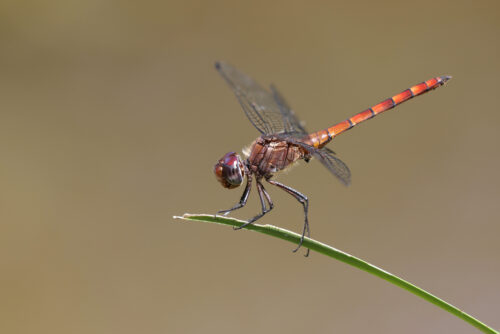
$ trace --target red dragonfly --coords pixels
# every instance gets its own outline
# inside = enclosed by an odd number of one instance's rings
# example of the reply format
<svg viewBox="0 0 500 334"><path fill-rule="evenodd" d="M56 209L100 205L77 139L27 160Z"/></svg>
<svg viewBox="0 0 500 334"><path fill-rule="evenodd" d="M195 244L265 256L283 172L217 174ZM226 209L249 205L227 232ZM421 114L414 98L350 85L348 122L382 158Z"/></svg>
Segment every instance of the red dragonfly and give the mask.
<svg viewBox="0 0 500 334"><path fill-rule="evenodd" d="M228 210L222 210L216 213L225 215L246 205L254 177L262 208L261 212L236 229L240 229L254 222L273 209L274 205L262 182L264 180L290 194L303 205L305 219L300 242L294 253L301 247L305 235L310 236L308 217L308 197L293 188L271 179L274 174L288 167L297 161L302 159L308 162L313 157L317 159L335 176L345 185L349 185L351 174L346 164L336 157L333 151L325 147L333 138L358 124L398 105L405 101L434 89L445 84L452 76L442 76L433 78L411 87L349 118L326 129L311 133L307 131L276 88L271 84L269 92L252 79L227 63L217 62L215 67L226 81L236 96L249 120L261 134L251 145L245 160L233 151L224 155L214 166L214 172L217 179L225 188L232 189L241 185L246 175L247 181L244 191L239 202ZM307 249L306 257L310 253Z"/></svg>

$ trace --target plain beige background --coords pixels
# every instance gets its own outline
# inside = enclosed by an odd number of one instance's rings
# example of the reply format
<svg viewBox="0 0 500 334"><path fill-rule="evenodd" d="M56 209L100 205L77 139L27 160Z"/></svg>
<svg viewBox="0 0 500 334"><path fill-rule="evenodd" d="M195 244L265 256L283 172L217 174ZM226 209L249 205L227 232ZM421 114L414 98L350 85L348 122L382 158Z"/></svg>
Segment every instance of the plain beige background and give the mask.
<svg viewBox="0 0 500 334"><path fill-rule="evenodd" d="M246 119L234 96L212 66L215 60L227 60L265 85L275 83L311 131L327 127L411 86L436 75L454 75L447 86L406 103L338 137L330 146L351 168L354 182L346 189L318 163L302 164L277 179L309 195L312 236L405 278L463 309L495 328L500 328L500 174L500 111L498 106L500 11L497 1L424 1L420 2L232 1L2 1L0 5L0 332L10 333L475 333L476 329L440 309L380 279L314 253L307 259L291 252L293 245L253 233L205 224L175 222L171 216L186 213L212 213L236 203L243 189L227 191L216 182L211 167L222 154L246 146L259 134ZM268 187L277 207L262 222L300 231L303 209L282 191ZM258 210L258 200L252 195L249 205L234 216L248 218Z"/></svg>

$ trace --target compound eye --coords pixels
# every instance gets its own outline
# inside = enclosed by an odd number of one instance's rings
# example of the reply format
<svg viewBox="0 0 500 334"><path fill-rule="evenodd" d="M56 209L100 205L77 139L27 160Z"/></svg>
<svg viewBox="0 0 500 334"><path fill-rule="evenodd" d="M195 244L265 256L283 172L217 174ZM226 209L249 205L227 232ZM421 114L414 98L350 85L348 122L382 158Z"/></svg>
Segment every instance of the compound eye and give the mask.
<svg viewBox="0 0 500 334"><path fill-rule="evenodd" d="M234 152L229 152L222 157L214 166L214 172L217 179L222 185L224 187L230 189L240 186L243 181L244 173L244 169L243 164L240 157Z"/></svg>

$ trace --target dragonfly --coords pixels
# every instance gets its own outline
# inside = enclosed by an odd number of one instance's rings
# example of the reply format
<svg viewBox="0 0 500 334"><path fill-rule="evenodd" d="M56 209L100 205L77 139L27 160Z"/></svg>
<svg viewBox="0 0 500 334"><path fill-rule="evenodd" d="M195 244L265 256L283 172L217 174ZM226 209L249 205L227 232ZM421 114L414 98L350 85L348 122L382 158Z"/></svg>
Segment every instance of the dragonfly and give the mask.
<svg viewBox="0 0 500 334"><path fill-rule="evenodd" d="M246 185L238 203L229 209L218 211L217 214L227 215L231 212L244 207L247 203L254 179L262 208L261 212L234 229L241 229L257 221L274 208L273 202L263 184L264 180L268 183L281 189L292 196L303 206L304 216L304 223L300 240L293 252L297 251L302 246L305 236L310 237L310 230L308 218L309 201L307 196L289 186L272 179L275 174L289 167L301 159L307 162L314 158L327 168L340 182L347 186L351 180L351 173L346 164L336 156L335 152L325 146L337 136L353 127L410 99L440 87L450 80L452 76L438 76L413 86L343 121L325 129L315 132L308 132L302 123L274 85L267 90L251 78L226 62L216 62L215 67L234 93L247 117L260 134L247 151L243 159L235 152L226 153L215 165L213 170L217 179L225 189L239 188L246 176ZM305 256L309 256L309 249L307 249Z"/></svg>

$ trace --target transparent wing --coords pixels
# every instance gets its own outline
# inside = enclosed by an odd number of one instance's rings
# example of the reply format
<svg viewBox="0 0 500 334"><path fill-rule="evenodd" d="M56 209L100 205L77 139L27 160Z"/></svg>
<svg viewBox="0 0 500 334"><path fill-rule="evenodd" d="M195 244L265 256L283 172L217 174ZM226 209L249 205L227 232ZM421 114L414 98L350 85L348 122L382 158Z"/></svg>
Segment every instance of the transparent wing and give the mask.
<svg viewBox="0 0 500 334"><path fill-rule="evenodd" d="M217 62L215 65L216 68L229 85L238 99L246 115L252 124L263 134L272 134L285 132L285 126L282 112L278 104L271 93L262 87L251 78L227 63L221 62Z"/></svg>
<svg viewBox="0 0 500 334"><path fill-rule="evenodd" d="M311 153L316 158L334 175L346 186L350 184L351 180L351 174L349 169L343 161L336 157L334 152L328 148L324 147Z"/></svg>
<svg viewBox="0 0 500 334"><path fill-rule="evenodd" d="M349 169L345 163L341 160L335 156L335 152L325 147L318 149L314 147L304 143L298 138L289 137L285 139L289 142L293 143L302 147L312 156L317 159L336 177L346 186L350 184L351 180L351 174Z"/></svg>
<svg viewBox="0 0 500 334"><path fill-rule="evenodd" d="M304 135L308 133L305 128L302 122L298 118L280 93L274 85L271 85L270 88L274 98L280 109L283 118L284 128L285 132L290 133L300 134L304 134Z"/></svg>

